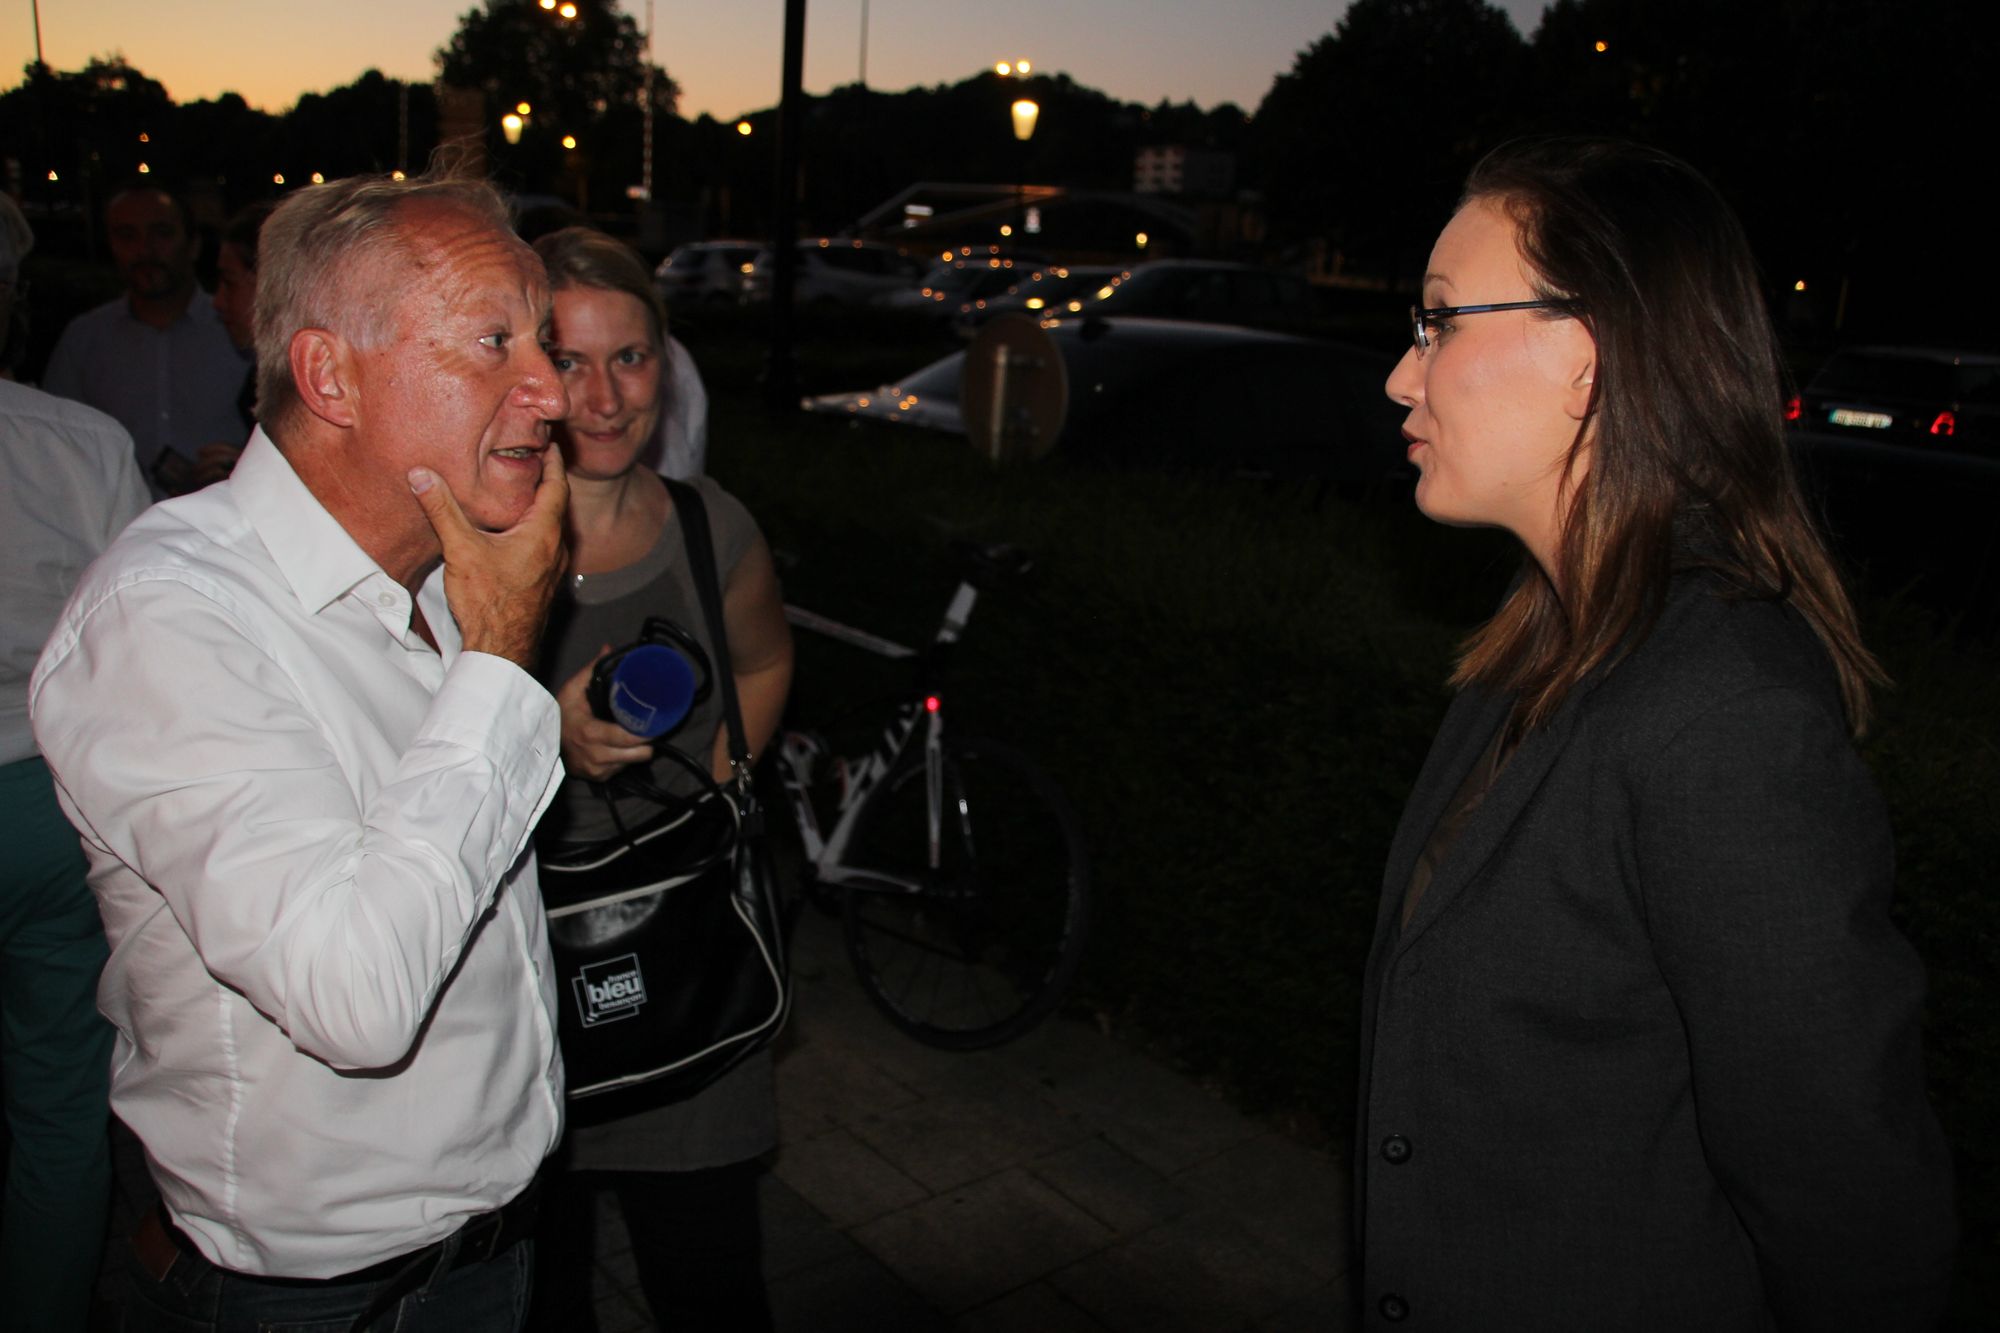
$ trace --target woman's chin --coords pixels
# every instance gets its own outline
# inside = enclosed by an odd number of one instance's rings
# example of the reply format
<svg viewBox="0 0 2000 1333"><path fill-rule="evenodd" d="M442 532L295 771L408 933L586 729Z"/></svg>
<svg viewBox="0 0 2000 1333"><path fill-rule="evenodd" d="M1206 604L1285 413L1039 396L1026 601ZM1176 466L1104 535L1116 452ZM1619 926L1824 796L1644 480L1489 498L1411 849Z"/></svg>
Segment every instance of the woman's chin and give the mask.
<svg viewBox="0 0 2000 1333"><path fill-rule="evenodd" d="M565 459L573 476L600 479L613 479L631 471L637 463L646 442L643 437L635 437L632 432L596 433L578 430L573 427L565 431Z"/></svg>

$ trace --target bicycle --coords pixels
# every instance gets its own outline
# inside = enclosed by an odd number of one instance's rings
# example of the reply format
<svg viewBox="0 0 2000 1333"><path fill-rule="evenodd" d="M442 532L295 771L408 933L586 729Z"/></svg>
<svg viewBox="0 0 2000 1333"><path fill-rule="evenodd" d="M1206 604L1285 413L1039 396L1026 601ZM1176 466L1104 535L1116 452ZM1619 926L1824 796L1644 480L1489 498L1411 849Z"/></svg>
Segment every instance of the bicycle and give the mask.
<svg viewBox="0 0 2000 1333"><path fill-rule="evenodd" d="M1029 756L1002 742L961 736L947 730L944 685L950 658L980 594L1024 575L1032 562L1015 547L956 545L962 577L929 644L920 651L789 604L785 611L791 624L885 658L914 661L914 688L895 699L873 751L843 758L815 731L786 731L774 757L804 850L804 877L817 900L840 911L846 948L863 988L879 1010L904 1032L935 1047L964 1051L999 1045L1026 1033L1056 1008L1075 977L1086 939L1090 897L1088 867L1077 820L1057 784Z"/></svg>

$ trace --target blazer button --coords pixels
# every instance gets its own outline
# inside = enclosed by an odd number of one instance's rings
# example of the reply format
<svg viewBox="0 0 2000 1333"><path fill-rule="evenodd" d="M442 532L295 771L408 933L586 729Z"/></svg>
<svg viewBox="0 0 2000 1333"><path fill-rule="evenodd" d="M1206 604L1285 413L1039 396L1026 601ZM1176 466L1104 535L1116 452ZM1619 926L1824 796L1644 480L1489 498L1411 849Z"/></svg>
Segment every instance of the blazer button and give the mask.
<svg viewBox="0 0 2000 1333"><path fill-rule="evenodd" d="M1383 1296L1377 1306L1384 1319L1390 1322L1401 1322L1409 1315L1409 1305L1399 1296L1392 1293Z"/></svg>
<svg viewBox="0 0 2000 1333"><path fill-rule="evenodd" d="M1385 1161L1393 1165L1401 1165L1406 1163L1412 1155L1412 1145L1407 1138L1399 1134L1393 1134L1384 1139L1380 1147L1381 1155Z"/></svg>

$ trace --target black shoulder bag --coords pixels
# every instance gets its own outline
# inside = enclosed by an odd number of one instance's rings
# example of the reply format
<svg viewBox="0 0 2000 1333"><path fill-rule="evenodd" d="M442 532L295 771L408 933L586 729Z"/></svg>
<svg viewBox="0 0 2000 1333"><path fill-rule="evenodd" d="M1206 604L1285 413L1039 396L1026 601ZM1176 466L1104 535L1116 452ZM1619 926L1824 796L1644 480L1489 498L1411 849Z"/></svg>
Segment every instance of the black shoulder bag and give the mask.
<svg viewBox="0 0 2000 1333"><path fill-rule="evenodd" d="M664 803L661 813L605 842L545 852L539 868L557 976L559 1030L573 1123L599 1123L692 1096L772 1040L787 1018L791 995L780 913L765 838L764 815L750 781L750 755L734 684L714 549L704 504L694 487L668 480L669 492L682 523L691 573L712 643L734 774L727 784L715 784L705 767L661 743L660 750L702 780L695 796Z"/></svg>

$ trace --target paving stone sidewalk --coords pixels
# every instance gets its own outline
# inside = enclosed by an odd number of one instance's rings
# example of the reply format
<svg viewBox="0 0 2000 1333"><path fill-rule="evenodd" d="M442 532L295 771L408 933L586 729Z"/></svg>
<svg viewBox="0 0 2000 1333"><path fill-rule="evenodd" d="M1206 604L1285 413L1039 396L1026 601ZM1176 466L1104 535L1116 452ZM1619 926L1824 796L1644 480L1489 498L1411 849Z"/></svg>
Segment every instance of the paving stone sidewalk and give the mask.
<svg viewBox="0 0 2000 1333"><path fill-rule="evenodd" d="M1329 1333L1347 1328L1347 1176L1338 1161L1295 1144L1218 1101L1193 1082L1077 1022L1058 1020L999 1050L953 1055L908 1040L872 1009L852 977L834 922L806 912L795 943L796 1013L777 1060L781 1146L763 1183L767 1276L779 1333L1017 1333L1234 1333L1238 1330ZM629 1333L649 1327L615 1209L603 1212L597 1304L603 1333Z"/></svg>

